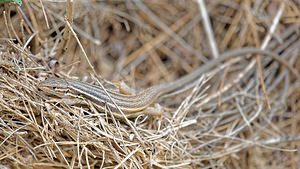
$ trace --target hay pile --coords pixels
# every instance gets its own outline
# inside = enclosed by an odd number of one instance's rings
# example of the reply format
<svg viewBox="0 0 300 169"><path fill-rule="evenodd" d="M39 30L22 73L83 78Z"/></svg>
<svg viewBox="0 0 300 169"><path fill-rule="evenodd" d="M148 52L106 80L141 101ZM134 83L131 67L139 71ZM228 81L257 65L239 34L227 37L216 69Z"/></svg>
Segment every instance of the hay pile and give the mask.
<svg viewBox="0 0 300 169"><path fill-rule="evenodd" d="M83 1L68 2L32 1L24 0L22 6L5 2L0 3L1 14L0 53L0 168L112 168L295 168L299 168L300 115L300 85L299 81L300 59L299 53L300 46L299 29L300 5L299 1L241 1L237 0L225 1L209 1L205 4L197 1L170 1L166 0L142 1ZM232 58L209 67L194 85L158 99L160 105L165 116L157 117L143 115L127 120L114 119L109 112L99 112L89 102L71 97L62 98L46 94L39 89L38 84L49 77L54 76L79 79L94 84L98 80L108 88L116 90L114 81L125 81L130 87L139 91L153 85L174 80L203 65L226 51L250 46L268 50L279 55L280 59L276 60L270 56L250 54ZM71 98L84 104L70 104ZM201 15L209 14L210 23Z"/></svg>

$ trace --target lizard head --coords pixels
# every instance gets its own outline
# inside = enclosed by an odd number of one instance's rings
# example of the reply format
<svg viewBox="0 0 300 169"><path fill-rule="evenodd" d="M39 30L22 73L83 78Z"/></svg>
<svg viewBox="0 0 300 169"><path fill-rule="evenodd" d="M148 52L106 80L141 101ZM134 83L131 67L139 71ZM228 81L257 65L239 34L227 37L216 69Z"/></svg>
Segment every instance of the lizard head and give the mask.
<svg viewBox="0 0 300 169"><path fill-rule="evenodd" d="M67 93L65 92L68 91L69 84L66 79L60 78L54 78L52 77L48 79L39 83L39 88L44 91L48 93L55 94L55 95Z"/></svg>

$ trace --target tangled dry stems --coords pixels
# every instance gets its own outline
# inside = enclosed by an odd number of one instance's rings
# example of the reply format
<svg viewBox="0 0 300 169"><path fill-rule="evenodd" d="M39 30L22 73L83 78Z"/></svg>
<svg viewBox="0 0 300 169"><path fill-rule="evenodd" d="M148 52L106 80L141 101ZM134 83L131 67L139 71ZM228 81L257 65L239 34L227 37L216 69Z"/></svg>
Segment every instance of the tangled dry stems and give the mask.
<svg viewBox="0 0 300 169"><path fill-rule="evenodd" d="M299 46L300 46L298 21L299 15L299 1L268 2L260 3L256 1L208 1L206 6L212 25L202 21L195 1L177 2L171 5L166 1L156 1L147 2L136 1L109 1L105 2L79 1L73 3L57 3L34 1L25 1L21 8L11 4L1 4L2 14L1 38L0 73L0 133L1 167L15 168L19 167L32 168L44 167L67 168L97 168L102 167L127 168L199 168L258 168L295 168L299 167L299 113L299 78L290 70L299 71ZM128 84L134 88L141 89L151 85L173 80L212 59L211 48L215 44L220 51L214 51L215 55L244 46L255 46L272 51L289 64L288 66L276 61L272 57L261 55L254 57L236 57L216 65L205 71L198 81L191 86L159 99L165 115L161 117L142 116L127 120L116 119L108 112L99 112L90 104L68 104L67 99L46 95L38 89L38 83L52 75L85 79L89 76L109 82L99 75L111 80L127 79ZM214 31L214 36L209 39L203 25Z"/></svg>

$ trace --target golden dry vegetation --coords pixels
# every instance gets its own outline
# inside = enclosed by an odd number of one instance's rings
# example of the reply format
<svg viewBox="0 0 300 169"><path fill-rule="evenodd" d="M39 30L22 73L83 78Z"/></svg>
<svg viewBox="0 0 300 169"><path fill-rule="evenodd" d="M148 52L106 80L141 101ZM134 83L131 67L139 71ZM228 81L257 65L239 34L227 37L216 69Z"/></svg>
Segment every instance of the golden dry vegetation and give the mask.
<svg viewBox="0 0 300 169"><path fill-rule="evenodd" d="M97 0L57 1L23 0L22 6L7 2L0 3L0 157L0 168L166 168L291 168L295 169L300 167L300 111L300 0L227 0L223 1L213 0L206 1L146 0ZM143 115L130 119L116 119L108 111L100 112L89 102L72 97L63 98L47 94L40 90L39 83L52 76L77 79L96 84L100 81L107 89L118 90L116 84L123 81L134 90L140 91L150 86L165 83L179 78L199 67L203 67L208 63L215 63L203 70L203 74L196 83L159 98L152 107L158 103L161 107L162 117ZM243 50L249 47L254 47L274 53L277 57L250 53L227 59L222 62L213 62L222 54L236 49ZM84 101L88 104L68 104L69 99Z"/></svg>

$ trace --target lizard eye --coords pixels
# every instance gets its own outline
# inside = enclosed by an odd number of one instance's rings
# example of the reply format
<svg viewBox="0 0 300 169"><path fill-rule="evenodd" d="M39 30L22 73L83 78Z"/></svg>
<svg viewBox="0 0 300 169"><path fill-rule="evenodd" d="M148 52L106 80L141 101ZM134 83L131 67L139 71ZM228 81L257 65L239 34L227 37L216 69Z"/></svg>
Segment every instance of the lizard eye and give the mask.
<svg viewBox="0 0 300 169"><path fill-rule="evenodd" d="M57 87L52 87L53 90L56 90Z"/></svg>

